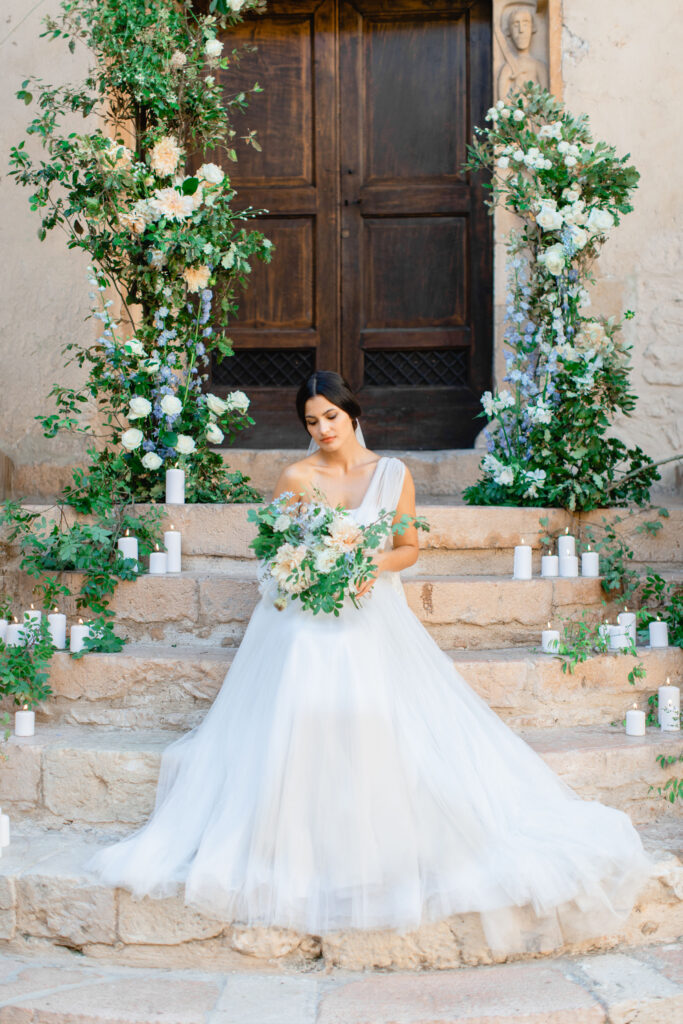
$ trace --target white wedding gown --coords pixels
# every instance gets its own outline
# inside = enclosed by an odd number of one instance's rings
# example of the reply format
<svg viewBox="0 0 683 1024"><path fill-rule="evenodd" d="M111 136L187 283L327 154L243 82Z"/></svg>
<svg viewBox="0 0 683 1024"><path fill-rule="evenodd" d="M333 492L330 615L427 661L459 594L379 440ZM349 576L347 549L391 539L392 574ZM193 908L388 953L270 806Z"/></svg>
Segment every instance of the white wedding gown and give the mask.
<svg viewBox="0 0 683 1024"><path fill-rule="evenodd" d="M390 928L406 931L453 914L478 911L491 949L509 951L533 948L539 934L555 943L612 932L623 921L653 867L627 814L595 802L583 801L476 696L407 605L398 573L382 573L358 610L347 598L339 617L307 612L295 601L282 612L273 607L273 582L261 585L262 595L217 698L201 724L169 746L163 754L155 812L138 832L99 851L87 865L101 881L153 896L169 894L184 882L186 903L227 922L285 926L316 935L347 928ZM383 509L397 508L405 466L398 458L381 457L360 507L350 510L357 522L368 523Z"/></svg>

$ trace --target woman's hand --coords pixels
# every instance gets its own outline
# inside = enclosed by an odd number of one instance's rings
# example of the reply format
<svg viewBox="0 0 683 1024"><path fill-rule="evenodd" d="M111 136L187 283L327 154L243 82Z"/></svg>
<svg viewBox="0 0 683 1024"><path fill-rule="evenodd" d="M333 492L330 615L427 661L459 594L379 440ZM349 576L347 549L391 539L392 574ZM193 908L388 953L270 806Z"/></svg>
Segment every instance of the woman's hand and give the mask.
<svg viewBox="0 0 683 1024"><path fill-rule="evenodd" d="M385 556L383 552L375 552L372 557L374 566L371 569L372 575L361 586L356 592L356 597L361 597L369 593L374 585L377 577L382 570L382 563Z"/></svg>

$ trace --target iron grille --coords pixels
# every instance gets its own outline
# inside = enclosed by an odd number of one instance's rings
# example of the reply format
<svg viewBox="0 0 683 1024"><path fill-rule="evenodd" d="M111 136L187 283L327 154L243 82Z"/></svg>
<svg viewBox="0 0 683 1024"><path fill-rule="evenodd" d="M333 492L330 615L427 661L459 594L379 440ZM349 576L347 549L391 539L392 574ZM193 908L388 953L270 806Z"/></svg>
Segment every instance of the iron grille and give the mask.
<svg viewBox="0 0 683 1024"><path fill-rule="evenodd" d="M365 351L364 386L398 387L402 386L419 387L453 387L468 386L468 360L466 351L450 349L448 350L419 350L403 351L397 350Z"/></svg>
<svg viewBox="0 0 683 1024"><path fill-rule="evenodd" d="M234 388L251 387L298 387L315 369L315 349L249 349L235 350L234 355L224 358L214 355L212 362L212 384Z"/></svg>

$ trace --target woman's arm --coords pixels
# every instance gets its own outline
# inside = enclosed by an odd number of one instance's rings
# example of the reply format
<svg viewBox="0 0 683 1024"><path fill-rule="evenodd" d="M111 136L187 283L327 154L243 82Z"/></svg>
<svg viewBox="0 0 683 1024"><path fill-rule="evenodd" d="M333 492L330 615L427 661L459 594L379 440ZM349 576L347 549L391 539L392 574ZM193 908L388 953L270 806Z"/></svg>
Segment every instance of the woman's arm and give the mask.
<svg viewBox="0 0 683 1024"><path fill-rule="evenodd" d="M357 596L361 596L369 591L374 584L376 578L379 573L387 571L399 571L412 565L416 562L419 554L418 532L416 526L410 525L402 535L395 533L393 537L393 546L391 550L375 552L372 557L378 571L358 590ZM402 489L393 523L397 522L402 515L406 514L412 517L416 516L414 482L411 474L406 466Z"/></svg>

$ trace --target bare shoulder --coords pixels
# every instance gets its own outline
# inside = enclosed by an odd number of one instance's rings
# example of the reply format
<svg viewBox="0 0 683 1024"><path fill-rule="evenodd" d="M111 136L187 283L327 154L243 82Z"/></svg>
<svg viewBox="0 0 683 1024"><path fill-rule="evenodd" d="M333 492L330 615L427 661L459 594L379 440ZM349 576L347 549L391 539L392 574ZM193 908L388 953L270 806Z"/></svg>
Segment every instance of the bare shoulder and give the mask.
<svg viewBox="0 0 683 1024"><path fill-rule="evenodd" d="M282 469L275 486L273 493L273 500L284 492L291 491L297 497L306 490L311 478L313 467L310 455L302 459L288 465Z"/></svg>

